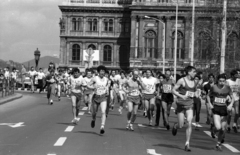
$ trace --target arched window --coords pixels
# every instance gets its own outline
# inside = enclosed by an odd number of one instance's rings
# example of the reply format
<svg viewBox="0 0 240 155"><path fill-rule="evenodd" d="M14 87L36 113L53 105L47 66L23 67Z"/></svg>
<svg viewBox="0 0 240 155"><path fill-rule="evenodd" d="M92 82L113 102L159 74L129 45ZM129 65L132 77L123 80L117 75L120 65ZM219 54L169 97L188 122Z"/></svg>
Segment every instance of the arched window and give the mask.
<svg viewBox="0 0 240 155"><path fill-rule="evenodd" d="M80 46L78 44L74 44L72 48L72 60L77 61L81 60L80 59Z"/></svg>
<svg viewBox="0 0 240 155"><path fill-rule="evenodd" d="M185 58L184 49L184 37L182 32L178 31L177 34L177 59L183 59ZM175 41L175 30L172 34L172 58L174 58Z"/></svg>
<svg viewBox="0 0 240 155"><path fill-rule="evenodd" d="M104 25L104 31L107 32L113 32L113 19L104 19L103 23Z"/></svg>
<svg viewBox="0 0 240 155"><path fill-rule="evenodd" d="M237 46L238 36L236 32L232 32L228 37L227 40L226 51L226 53L227 51L226 56L230 56L228 58L230 62L234 60L234 59L236 60L240 60L239 55L239 53L237 53Z"/></svg>
<svg viewBox="0 0 240 155"><path fill-rule="evenodd" d="M88 21L88 30L91 31L97 31L97 26L98 22L97 19L93 19L89 18Z"/></svg>
<svg viewBox="0 0 240 155"><path fill-rule="evenodd" d="M103 53L104 51L103 56L103 61L112 61L112 50L111 46L107 45L105 45L104 48Z"/></svg>
<svg viewBox="0 0 240 155"><path fill-rule="evenodd" d="M206 60L208 57L209 59L211 49L209 48L211 48L210 41L210 37L208 33L206 32L200 32L199 35L198 41L199 59Z"/></svg>
<svg viewBox="0 0 240 155"><path fill-rule="evenodd" d="M96 50L96 46L92 44L91 43L88 47L88 49L91 48L94 50Z"/></svg>
<svg viewBox="0 0 240 155"><path fill-rule="evenodd" d="M156 33L152 30L150 30L146 32L145 35L145 52L144 56L147 58L156 58L157 56L157 52L156 54L157 48L156 48L157 46L157 42Z"/></svg>
<svg viewBox="0 0 240 155"><path fill-rule="evenodd" d="M77 30L77 22L76 18L73 18L72 21L72 30Z"/></svg>

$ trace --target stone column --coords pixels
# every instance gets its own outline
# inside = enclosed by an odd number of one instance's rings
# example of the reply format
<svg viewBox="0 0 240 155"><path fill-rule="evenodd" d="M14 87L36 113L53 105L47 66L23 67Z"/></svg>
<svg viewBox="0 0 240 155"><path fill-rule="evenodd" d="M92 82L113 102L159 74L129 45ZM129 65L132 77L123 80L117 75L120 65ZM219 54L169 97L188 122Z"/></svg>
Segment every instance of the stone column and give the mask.
<svg viewBox="0 0 240 155"><path fill-rule="evenodd" d="M130 53L130 59L136 58L135 57L135 46L136 32L136 15L132 15L131 18L131 38Z"/></svg>
<svg viewBox="0 0 240 155"><path fill-rule="evenodd" d="M138 31L138 58L143 58L144 53L143 55L144 49L144 43L143 45L144 41L144 33L143 35L144 27L144 18L143 16L139 16L139 20Z"/></svg>
<svg viewBox="0 0 240 155"><path fill-rule="evenodd" d="M113 46L113 62L112 66L116 66L117 64L117 59L118 61L117 57L118 59L117 48L117 43L114 43Z"/></svg>
<svg viewBox="0 0 240 155"><path fill-rule="evenodd" d="M80 66L82 66L83 61L84 63L83 56L83 50L85 50L83 47L84 44L85 46L85 42L82 42L81 46L79 47L81 47L80 50Z"/></svg>
<svg viewBox="0 0 240 155"><path fill-rule="evenodd" d="M83 18L83 36L87 35L86 34L86 32L87 20L85 16Z"/></svg>
<svg viewBox="0 0 240 155"><path fill-rule="evenodd" d="M103 61L103 43L101 43L99 44L100 48L100 65Z"/></svg>
<svg viewBox="0 0 240 155"><path fill-rule="evenodd" d="M189 59L190 61L191 55L191 51L190 53L191 49L191 37L192 39L191 34L191 22L192 18L190 17L185 17L185 21L184 25L185 31L184 37L185 35L184 39L185 37L185 46L184 44L185 52L185 59Z"/></svg>
<svg viewBox="0 0 240 155"><path fill-rule="evenodd" d="M99 34L100 37L102 34L102 17L99 17L99 22L98 26L99 30L98 28Z"/></svg>
<svg viewBox="0 0 240 155"><path fill-rule="evenodd" d="M166 18L166 54L165 52L166 59L172 59L172 37L171 39L172 35L172 26L171 17L169 16L164 17Z"/></svg>
<svg viewBox="0 0 240 155"><path fill-rule="evenodd" d="M71 51L70 50L70 45L68 44L70 44L67 40L66 45L67 43L66 56L66 64L69 65L69 59L70 61L69 55Z"/></svg>
<svg viewBox="0 0 240 155"><path fill-rule="evenodd" d="M102 55L103 51L102 50L101 43L98 43L99 56L99 60L98 64L99 66L102 60Z"/></svg>
<svg viewBox="0 0 240 155"><path fill-rule="evenodd" d="M86 51L86 43L84 41L82 45L84 51L85 49ZM85 62L83 60L83 56L82 58L82 63L81 61L82 66L85 66ZM82 53L83 53L83 52L82 51Z"/></svg>
<svg viewBox="0 0 240 155"><path fill-rule="evenodd" d="M114 36L117 36L118 28L119 30L117 18L116 16L114 19L113 29L114 27ZM116 0L116 1L117 1L118 0Z"/></svg>
<svg viewBox="0 0 240 155"><path fill-rule="evenodd" d="M163 56L162 58L163 54L164 40L165 39L164 36L164 31L163 27L164 29L163 23L162 23L158 21L158 38L157 42L158 44L157 49L158 47L157 51L158 55L158 60L162 60ZM165 22L163 19L163 17L159 16L158 15L158 19L164 22Z"/></svg>

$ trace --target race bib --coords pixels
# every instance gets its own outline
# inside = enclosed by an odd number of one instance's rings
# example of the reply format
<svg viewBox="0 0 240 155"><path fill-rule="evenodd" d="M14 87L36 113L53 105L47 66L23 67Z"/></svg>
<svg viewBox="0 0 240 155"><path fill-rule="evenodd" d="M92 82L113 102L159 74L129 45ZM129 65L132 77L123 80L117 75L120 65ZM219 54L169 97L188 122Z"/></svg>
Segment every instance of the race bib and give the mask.
<svg viewBox="0 0 240 155"><path fill-rule="evenodd" d="M106 93L106 89L104 87L101 87L97 88L97 94L100 95L105 94Z"/></svg>
<svg viewBox="0 0 240 155"><path fill-rule="evenodd" d="M151 92L153 88L153 86L148 84L147 86L146 84L146 90L149 92Z"/></svg>
<svg viewBox="0 0 240 155"><path fill-rule="evenodd" d="M164 84L163 87L163 92L166 93L170 93L172 89L172 86L170 85Z"/></svg>
<svg viewBox="0 0 240 155"><path fill-rule="evenodd" d="M215 98L214 102L217 103L221 103L222 104L226 103L226 98L221 98L215 97Z"/></svg>
<svg viewBox="0 0 240 155"><path fill-rule="evenodd" d="M138 96L139 95L139 91L137 90L132 90L130 94L132 96Z"/></svg>
<svg viewBox="0 0 240 155"><path fill-rule="evenodd" d="M193 98L195 95L195 93L193 92L187 91L186 94L187 96Z"/></svg>

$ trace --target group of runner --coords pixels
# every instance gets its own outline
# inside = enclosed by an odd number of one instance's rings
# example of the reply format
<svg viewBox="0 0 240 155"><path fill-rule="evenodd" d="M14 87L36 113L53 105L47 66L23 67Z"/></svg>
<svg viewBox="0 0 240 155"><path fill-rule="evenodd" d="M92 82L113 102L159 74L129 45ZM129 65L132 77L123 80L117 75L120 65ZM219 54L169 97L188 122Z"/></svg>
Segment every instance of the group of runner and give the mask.
<svg viewBox="0 0 240 155"><path fill-rule="evenodd" d="M221 151L221 145L224 141L226 128L230 132L231 115L234 115L234 122L231 128L237 133L239 114L240 73L240 70L233 70L231 73L231 78L227 79L226 73L218 75L216 80L214 74L209 74L207 82L203 82L201 71L197 73L196 68L189 66L185 68L185 73L176 83L171 74L170 70L166 70L165 74L154 75L150 69L142 72L136 69L126 74L123 70L118 74L113 70L110 76L105 66L99 66L96 74L90 69L86 69L84 76L80 75L80 69L74 68L70 74L65 73L59 74L57 79L54 75L54 70L50 71L49 77L47 78L48 86L48 96L50 104L52 104L51 94L54 94L52 84L56 82L60 85L59 92L66 92L66 95L70 95L72 102L72 108L73 118L72 123L77 124L80 104L83 101L88 108L88 113L92 115L91 127L94 128L97 114L99 107L101 112L101 120L100 133L104 135L105 131L104 127L109 110L119 105L118 113L122 114L122 110L127 107L127 122L126 129L134 132L134 123L136 119L138 110L142 108L148 120L149 126L153 126L153 119L155 116L155 126L159 126L159 117L162 110L163 116L163 124L167 130L170 130L169 118L172 105L175 101L176 107L175 112L179 120L172 127L172 134L175 136L178 130L182 128L186 123L186 136L185 151L191 151L190 146L190 142L192 130L192 123L195 115L195 129L199 130L201 104L206 104L207 110L207 121L206 123L210 125L212 137L215 138L218 131L218 138L216 146L217 150ZM60 83L62 78L63 84Z"/></svg>

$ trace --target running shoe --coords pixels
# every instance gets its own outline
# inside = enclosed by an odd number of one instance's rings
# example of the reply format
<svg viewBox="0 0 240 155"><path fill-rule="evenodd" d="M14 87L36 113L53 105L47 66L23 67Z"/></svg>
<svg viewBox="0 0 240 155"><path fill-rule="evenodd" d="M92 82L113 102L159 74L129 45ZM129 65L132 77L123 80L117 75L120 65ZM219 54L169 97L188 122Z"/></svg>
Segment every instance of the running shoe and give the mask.
<svg viewBox="0 0 240 155"><path fill-rule="evenodd" d="M77 125L78 122L76 118L74 118L71 122L76 125Z"/></svg>
<svg viewBox="0 0 240 155"><path fill-rule="evenodd" d="M215 151L222 151L222 149L221 145L217 144L215 149L217 150Z"/></svg>
<svg viewBox="0 0 240 155"><path fill-rule="evenodd" d="M170 130L170 125L168 123L166 126L167 130Z"/></svg>
<svg viewBox="0 0 240 155"><path fill-rule="evenodd" d="M234 132L237 133L238 133L237 127L235 126L232 127Z"/></svg>
<svg viewBox="0 0 240 155"><path fill-rule="evenodd" d="M154 126L152 124L152 120L149 121L149 126Z"/></svg>
<svg viewBox="0 0 240 155"><path fill-rule="evenodd" d="M53 105L53 101L50 101L50 105Z"/></svg>
<svg viewBox="0 0 240 155"><path fill-rule="evenodd" d="M91 123L91 127L94 128L95 126L95 120L92 120Z"/></svg>
<svg viewBox="0 0 240 155"><path fill-rule="evenodd" d="M58 97L58 101L61 101L61 99L62 98Z"/></svg>
<svg viewBox="0 0 240 155"><path fill-rule="evenodd" d="M131 129L130 128L130 124L127 124L126 129L127 130Z"/></svg>
<svg viewBox="0 0 240 155"><path fill-rule="evenodd" d="M231 129L230 127L227 127L227 132L230 133Z"/></svg>
<svg viewBox="0 0 240 155"><path fill-rule="evenodd" d="M129 124L131 125L129 126L131 131L134 131L133 124Z"/></svg>
<svg viewBox="0 0 240 155"><path fill-rule="evenodd" d="M103 125L100 130L100 134L104 134L105 133Z"/></svg>
<svg viewBox="0 0 240 155"><path fill-rule="evenodd" d="M121 115L122 113L122 109L120 107L118 110Z"/></svg>
<svg viewBox="0 0 240 155"><path fill-rule="evenodd" d="M91 115L91 111L87 111L89 112L87 113Z"/></svg>
<svg viewBox="0 0 240 155"><path fill-rule="evenodd" d="M191 150L189 144L188 144L186 145L185 146L185 151L190 152L191 152Z"/></svg>
<svg viewBox="0 0 240 155"><path fill-rule="evenodd" d="M177 128L176 127L177 123L176 122L173 126L172 131L173 136L176 136L177 132Z"/></svg>
<svg viewBox="0 0 240 155"><path fill-rule="evenodd" d="M223 138L221 141L221 143L222 145L225 141Z"/></svg>
<svg viewBox="0 0 240 155"><path fill-rule="evenodd" d="M206 124L209 125L210 125L210 121L211 120L207 119Z"/></svg>

